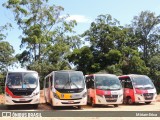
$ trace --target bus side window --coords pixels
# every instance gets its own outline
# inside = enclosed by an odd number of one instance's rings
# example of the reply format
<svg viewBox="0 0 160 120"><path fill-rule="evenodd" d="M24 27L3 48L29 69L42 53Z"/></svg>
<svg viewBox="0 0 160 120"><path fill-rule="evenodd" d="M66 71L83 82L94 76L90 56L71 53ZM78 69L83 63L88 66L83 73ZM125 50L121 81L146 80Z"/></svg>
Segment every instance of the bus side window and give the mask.
<svg viewBox="0 0 160 120"><path fill-rule="evenodd" d="M53 76L51 74L50 79L51 87L53 84Z"/></svg>
<svg viewBox="0 0 160 120"><path fill-rule="evenodd" d="M91 88L95 89L94 88L94 79L92 75L91 80Z"/></svg>
<svg viewBox="0 0 160 120"><path fill-rule="evenodd" d="M45 88L48 88L49 86L49 77L47 77L46 80Z"/></svg>
<svg viewBox="0 0 160 120"><path fill-rule="evenodd" d="M125 81L125 88L128 88L133 89L132 83L130 79L128 77Z"/></svg>
<svg viewBox="0 0 160 120"><path fill-rule="evenodd" d="M87 87L88 88L92 87L90 85L90 77L86 77L86 81Z"/></svg>
<svg viewBox="0 0 160 120"><path fill-rule="evenodd" d="M86 82L87 88L93 88L94 86L94 84L93 77L86 77Z"/></svg>

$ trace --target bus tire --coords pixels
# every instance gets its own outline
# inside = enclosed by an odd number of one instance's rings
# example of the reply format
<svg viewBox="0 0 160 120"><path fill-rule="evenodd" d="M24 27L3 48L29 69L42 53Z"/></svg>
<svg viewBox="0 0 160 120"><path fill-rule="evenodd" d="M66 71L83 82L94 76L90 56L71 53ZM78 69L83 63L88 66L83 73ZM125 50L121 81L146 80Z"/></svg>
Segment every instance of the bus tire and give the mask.
<svg viewBox="0 0 160 120"><path fill-rule="evenodd" d="M127 104L132 105L133 103L132 99L130 98L132 97L127 97Z"/></svg>
<svg viewBox="0 0 160 120"><path fill-rule="evenodd" d="M92 107L93 107L97 106L94 104L93 98L90 98L90 102Z"/></svg>
<svg viewBox="0 0 160 120"><path fill-rule="evenodd" d="M81 109L81 106L77 106L78 109Z"/></svg>
<svg viewBox="0 0 160 120"><path fill-rule="evenodd" d="M145 104L150 104L152 102L145 102Z"/></svg>
<svg viewBox="0 0 160 120"><path fill-rule="evenodd" d="M118 104L114 104L114 107L118 107Z"/></svg>

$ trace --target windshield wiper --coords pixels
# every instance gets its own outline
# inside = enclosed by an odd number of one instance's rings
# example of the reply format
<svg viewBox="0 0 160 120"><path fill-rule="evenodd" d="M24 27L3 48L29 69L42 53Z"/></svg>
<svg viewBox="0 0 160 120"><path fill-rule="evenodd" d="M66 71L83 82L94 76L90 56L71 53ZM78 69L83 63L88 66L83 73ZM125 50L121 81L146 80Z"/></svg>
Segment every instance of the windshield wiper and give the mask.
<svg viewBox="0 0 160 120"><path fill-rule="evenodd" d="M77 87L79 90L79 87L77 86L78 85L73 82L70 82Z"/></svg>
<svg viewBox="0 0 160 120"><path fill-rule="evenodd" d="M70 83L69 79L65 85L64 85L62 89L64 89L66 86L67 85Z"/></svg>

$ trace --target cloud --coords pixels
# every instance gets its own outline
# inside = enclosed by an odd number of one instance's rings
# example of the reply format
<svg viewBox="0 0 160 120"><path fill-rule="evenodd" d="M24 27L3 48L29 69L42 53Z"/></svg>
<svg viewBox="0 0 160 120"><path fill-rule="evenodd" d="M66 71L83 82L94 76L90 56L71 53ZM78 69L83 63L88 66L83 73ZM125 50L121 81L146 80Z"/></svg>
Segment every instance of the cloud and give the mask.
<svg viewBox="0 0 160 120"><path fill-rule="evenodd" d="M76 20L78 24L79 23L91 23L93 21L91 19L83 15L71 15L67 18L68 22L70 20Z"/></svg>

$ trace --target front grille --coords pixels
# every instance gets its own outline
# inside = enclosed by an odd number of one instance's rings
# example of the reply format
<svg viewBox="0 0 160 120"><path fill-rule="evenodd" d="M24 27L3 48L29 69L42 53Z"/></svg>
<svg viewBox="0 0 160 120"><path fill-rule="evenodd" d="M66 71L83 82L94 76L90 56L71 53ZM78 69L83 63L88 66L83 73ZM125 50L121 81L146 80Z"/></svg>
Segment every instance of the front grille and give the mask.
<svg viewBox="0 0 160 120"><path fill-rule="evenodd" d="M105 95L105 98L107 102L116 102L118 97L118 95Z"/></svg>
<svg viewBox="0 0 160 120"><path fill-rule="evenodd" d="M32 94L32 91L25 91L27 92L23 91L17 91L12 93L17 96L27 96Z"/></svg>
<svg viewBox="0 0 160 120"><path fill-rule="evenodd" d="M118 95L105 95L105 98L118 98Z"/></svg>
<svg viewBox="0 0 160 120"><path fill-rule="evenodd" d="M81 102L75 102L71 103L67 102L60 102L63 104L79 104Z"/></svg>
<svg viewBox="0 0 160 120"><path fill-rule="evenodd" d="M11 100L15 103L28 103L32 101L33 100L23 101L19 101Z"/></svg>
<svg viewBox="0 0 160 120"><path fill-rule="evenodd" d="M144 93L143 95L146 101L147 100L152 100L153 99L153 95L155 94L152 93Z"/></svg>
<svg viewBox="0 0 160 120"><path fill-rule="evenodd" d="M35 89L36 88L25 88L27 89L20 88L22 89L18 88L9 88L10 90L13 94L13 95L20 96L28 96L32 94Z"/></svg>

